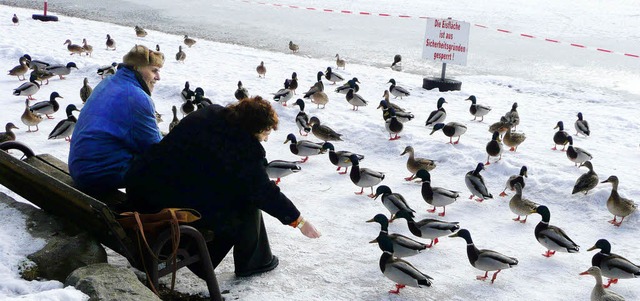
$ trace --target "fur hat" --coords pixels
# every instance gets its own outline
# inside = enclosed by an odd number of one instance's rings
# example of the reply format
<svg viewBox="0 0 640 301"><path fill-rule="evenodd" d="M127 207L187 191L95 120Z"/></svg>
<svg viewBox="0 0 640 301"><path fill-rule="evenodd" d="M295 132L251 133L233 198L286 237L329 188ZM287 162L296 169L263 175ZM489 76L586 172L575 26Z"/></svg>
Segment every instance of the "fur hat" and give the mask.
<svg viewBox="0 0 640 301"><path fill-rule="evenodd" d="M135 67L155 66L159 67L163 67L164 61L164 54L161 52L151 50L146 47L142 45L135 45L123 58L123 64Z"/></svg>

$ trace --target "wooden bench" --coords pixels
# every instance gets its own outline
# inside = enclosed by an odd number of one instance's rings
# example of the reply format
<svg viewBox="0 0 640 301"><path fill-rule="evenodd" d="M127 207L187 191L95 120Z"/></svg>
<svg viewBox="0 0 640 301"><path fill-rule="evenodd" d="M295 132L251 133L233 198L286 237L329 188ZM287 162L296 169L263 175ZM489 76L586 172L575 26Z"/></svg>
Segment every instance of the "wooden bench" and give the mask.
<svg viewBox="0 0 640 301"><path fill-rule="evenodd" d="M156 256L140 255L138 239L127 233L116 220L116 214L112 209L125 204L126 194L119 191L96 198L88 195L74 188L67 164L48 154L36 155L30 148L19 142L11 141L0 144L0 184L28 200L42 209L65 219L90 232L103 244L126 258L133 267L148 272L148 285L158 288L158 279L174 272L173 265L167 260L171 250L171 235L169 229L162 232L149 243ZM181 242L178 251L178 261L175 270L197 263L204 268L211 300L220 301L222 299L204 236L196 228L186 225L180 225ZM7 152L8 150L19 151L24 154L20 160Z"/></svg>

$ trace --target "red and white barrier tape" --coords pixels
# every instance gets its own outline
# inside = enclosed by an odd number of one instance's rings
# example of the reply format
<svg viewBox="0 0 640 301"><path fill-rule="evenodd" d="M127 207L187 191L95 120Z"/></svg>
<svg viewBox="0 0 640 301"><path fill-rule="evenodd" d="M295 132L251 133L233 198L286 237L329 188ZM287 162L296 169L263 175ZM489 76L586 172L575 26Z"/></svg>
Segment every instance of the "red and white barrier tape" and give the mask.
<svg viewBox="0 0 640 301"><path fill-rule="evenodd" d="M370 16L387 17L396 17L406 19L412 18L421 19L426 19L429 17L423 16L395 15L384 13L376 13L363 11L341 10L323 8L305 7L294 5L260 2L245 0L240 1L253 4L268 5L276 7L282 7L296 9L300 9L332 13ZM544 38L539 38L544 41L559 44L566 44L573 47L587 49L594 49L599 52L611 54L620 54L626 57L636 58L640 58L640 55L623 52L617 52L612 50L594 47L590 47L582 44L572 43L564 43L556 39ZM538 39L536 36L522 33L518 36L525 38L534 39ZM504 29L496 28L497 31L506 34L514 34L512 31ZM487 29L492 29L487 26L478 24L472 24L476 27Z"/></svg>

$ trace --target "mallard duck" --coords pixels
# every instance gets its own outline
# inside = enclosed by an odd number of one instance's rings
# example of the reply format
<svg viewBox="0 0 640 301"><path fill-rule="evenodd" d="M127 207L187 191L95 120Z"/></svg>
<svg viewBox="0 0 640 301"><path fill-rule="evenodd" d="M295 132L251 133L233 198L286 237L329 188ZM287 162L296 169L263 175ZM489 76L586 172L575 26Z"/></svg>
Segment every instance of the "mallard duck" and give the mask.
<svg viewBox="0 0 640 301"><path fill-rule="evenodd" d="M366 100L360 95L355 93L353 89L349 89L347 93L346 94L346 98L347 102L353 106L352 110L356 111L357 110L362 106L366 106L368 104Z"/></svg>
<svg viewBox="0 0 640 301"><path fill-rule="evenodd" d="M556 146L559 145L563 145L563 147L562 151L565 151L566 144L568 143L568 139L569 135L568 134L564 129L563 123L562 121L558 121L556 127L553 128L559 130L553 135L554 146L551 150L557 150Z"/></svg>
<svg viewBox="0 0 640 301"><path fill-rule="evenodd" d="M352 154L347 161L350 161L352 164L352 169L350 173L350 178L353 183L357 186L361 187L361 191L355 194L363 194L364 187L370 187L372 192L368 196L372 198L376 195L373 192L373 187L381 182L385 177L384 173L380 172L367 168L359 168L359 163L360 159L358 154Z"/></svg>
<svg viewBox="0 0 640 301"><path fill-rule="evenodd" d="M439 187L432 187L431 182L430 173L425 169L421 169L416 173L416 177L421 179L422 186L421 190L421 194L424 200L429 204L433 206L433 209L428 209L427 211L432 213L436 212L436 207L443 207L443 212L437 214L440 216L445 216L446 212L446 206L451 204L456 201L459 196L459 192Z"/></svg>
<svg viewBox="0 0 640 301"><path fill-rule="evenodd" d="M63 45L67 45L67 48L70 53L70 55L77 54L82 55L80 54L84 53L84 48L83 50L82 46L75 44L72 43L70 39L67 39Z"/></svg>
<svg viewBox="0 0 640 301"><path fill-rule="evenodd" d="M472 95L465 99L466 100L470 100L472 103L469 109L469 111L474 117L473 121L475 121L477 117L481 117L480 123L481 122L483 121L483 117L488 114L491 110L492 108L489 106L478 104L477 105L477 101L476 96Z"/></svg>
<svg viewBox="0 0 640 301"><path fill-rule="evenodd" d="M323 151L329 150L329 155L330 162L334 165L338 167L336 170L340 174L345 174L348 172L348 168L353 165L350 160L350 156L354 154L358 156L358 160L363 160L365 155L358 154L348 151L335 151L335 148L331 142L325 142L322 147ZM339 172L343 167L345 168L345 172Z"/></svg>
<svg viewBox="0 0 640 301"><path fill-rule="evenodd" d="M12 21L13 24L15 25L19 25L19 19L16 14L13 14Z"/></svg>
<svg viewBox="0 0 640 301"><path fill-rule="evenodd" d="M591 275L596 279L596 284L592 290L590 300L593 301L623 301L626 299L618 294L603 287L602 276L601 269L597 266L592 266L587 270L579 274L582 275Z"/></svg>
<svg viewBox="0 0 640 301"><path fill-rule="evenodd" d="M321 70L317 74L317 80L315 84L304 94L303 98L308 98L312 97L315 93L324 91L324 85L322 81L322 78L324 74Z"/></svg>
<svg viewBox="0 0 640 301"><path fill-rule="evenodd" d="M16 136L12 129L20 129L14 125L14 124L10 122L6 124L5 128L5 132L0 132L0 143L8 141L14 141L16 140Z"/></svg>
<svg viewBox="0 0 640 301"><path fill-rule="evenodd" d="M499 137L500 133L496 131L496 132L493 133L492 138L486 145L487 159L485 165L487 165L491 164L489 160L490 156L496 157L494 156L499 156L499 158L496 162L500 160L501 160L502 150L503 152L502 144Z"/></svg>
<svg viewBox="0 0 640 301"><path fill-rule="evenodd" d="M518 175L511 175L506 182L505 188L504 189L499 195L503 197L507 195L507 193L505 192L507 188L511 189L513 192L515 189L514 184L516 183L516 179L522 178L521 185L523 189L525 186L524 177L528 177L527 174L527 168L526 166L522 166Z"/></svg>
<svg viewBox="0 0 640 301"><path fill-rule="evenodd" d="M335 92L343 94L348 94L346 93L350 90L348 89L353 89L356 94L359 90L359 85L357 84L361 82L355 77L354 77L341 86L337 87L335 90Z"/></svg>
<svg viewBox="0 0 640 301"><path fill-rule="evenodd" d="M618 177L614 175L608 177L605 181L600 183L612 183L612 189L609 198L607 199L606 206L610 213L614 215L614 219L609 222L615 226L620 226L624 220L625 217L631 214L636 211L637 205L631 200L620 196L617 191L618 187L619 181ZM617 223L617 217L620 216L621 220Z"/></svg>
<svg viewBox="0 0 640 301"><path fill-rule="evenodd" d="M450 138L450 144L458 144L461 136L467 131L467 125L457 122L450 122L445 125L444 123L438 123L434 125L432 130L430 134L431 136L435 132L442 129L443 133ZM458 137L457 141L453 143L452 138L454 137Z"/></svg>
<svg viewBox="0 0 640 301"><path fill-rule="evenodd" d="M177 116L177 108L174 104L172 107L172 112L173 116L172 120L169 125L169 132L171 132L174 127L177 126L177 125L180 121Z"/></svg>
<svg viewBox="0 0 640 301"><path fill-rule="evenodd" d="M516 133L512 131L511 127L507 127L507 131L504 135L503 143L508 146L510 147L510 151L516 151L518 146L526 140L526 136L525 134L520 132Z"/></svg>
<svg viewBox="0 0 640 301"><path fill-rule="evenodd" d="M507 120L511 126L515 130L519 124L520 123L520 119L519 114L517 110L518 106L518 102L514 102L512 106L511 110L504 115Z"/></svg>
<svg viewBox="0 0 640 301"><path fill-rule="evenodd" d="M113 64L102 66L97 69L97 74L100 75L101 79L104 79L104 77L115 74L117 70L118 64L115 62L111 63Z"/></svg>
<svg viewBox="0 0 640 301"><path fill-rule="evenodd" d="M8 75L15 76L17 76L19 81L27 80L26 79L25 75L27 71L28 72L29 68L28 63L28 59L23 56L19 58L19 65L14 67L10 70L8 71ZM19 78L22 76L22 79Z"/></svg>
<svg viewBox="0 0 640 301"><path fill-rule="evenodd" d="M115 51L116 49L116 43L114 39L108 34L106 36L106 43L105 41L106 46L106 50L111 50Z"/></svg>
<svg viewBox="0 0 640 301"><path fill-rule="evenodd" d="M576 135L581 134L585 136L589 136L590 132L589 125L587 121L583 119L583 115L580 111L577 115L578 120L576 120L574 125L576 130Z"/></svg>
<svg viewBox="0 0 640 301"><path fill-rule="evenodd" d="M38 102L30 106L30 110L35 113L45 115L49 120L54 118L48 115L53 114L58 111L59 107L59 103L57 102L57 98L65 98L61 96L56 92L51 92L49 101L44 101Z"/></svg>
<svg viewBox="0 0 640 301"><path fill-rule="evenodd" d="M326 142L329 141L343 141L341 138L342 134L338 133L329 127L321 124L319 118L315 116L310 118L308 125L311 126L311 131L317 138L322 140Z"/></svg>
<svg viewBox="0 0 640 301"><path fill-rule="evenodd" d="M516 192L509 202L509 208L513 213L518 215L517 218L512 219L515 221L519 221L522 223L526 223L528 216L540 205L530 200L522 197L523 186L524 182L523 178L516 178L514 185ZM522 220L521 216L526 216Z"/></svg>
<svg viewBox="0 0 640 301"><path fill-rule="evenodd" d="M194 104L197 108L198 109L204 108L205 106L212 105L212 101L204 96L204 91L201 87L197 87L194 91Z"/></svg>
<svg viewBox="0 0 640 301"><path fill-rule="evenodd" d="M26 125L28 126L28 131L26 132L32 132L30 128L31 126L35 126L36 128L34 132L39 130L38 125L43 119L41 115L33 113L30 109L29 106L29 101L27 98L25 101L25 109L21 117L21 121Z"/></svg>
<svg viewBox="0 0 640 301"><path fill-rule="evenodd" d="M484 168L484 163L478 163L476 168L466 173L465 178L465 183L468 188L472 194L470 195L469 199L473 199L474 195L479 198L475 201L481 202L485 199L490 199L493 197L491 193L488 192L488 189L485 184L484 179L480 173Z"/></svg>
<svg viewBox="0 0 640 301"><path fill-rule="evenodd" d="M180 62L184 63L184 62L186 58L186 53L182 50L182 46L180 44L179 49L180 50L176 53L175 58L178 62Z"/></svg>
<svg viewBox="0 0 640 301"><path fill-rule="evenodd" d="M311 102L317 105L317 108L320 109L320 105L322 105L322 109L324 109L329 100L328 96L325 92L321 91L317 91L311 95Z"/></svg>
<svg viewBox="0 0 640 301"><path fill-rule="evenodd" d="M580 167L585 166L590 170L588 172L581 175L576 181L571 194L575 194L579 192L584 192L585 196L588 192L588 191L596 187L599 181L598 175L594 172L592 163L590 161L586 161L580 165Z"/></svg>
<svg viewBox="0 0 640 301"><path fill-rule="evenodd" d="M275 93L274 94L274 98L273 96L274 101L281 103L281 105L286 106L287 106L287 101L289 101L293 96L293 91L289 89L289 84L290 80L288 78L284 83L284 88L279 90Z"/></svg>
<svg viewBox="0 0 640 301"><path fill-rule="evenodd" d="M383 97L386 102L387 102L388 106L395 109L396 111L396 113L401 112L405 112L407 111L403 108L392 102L391 103L390 97L389 99L390 94L388 90L385 90L383 93Z"/></svg>
<svg viewBox="0 0 640 301"><path fill-rule="evenodd" d="M404 150L400 155L401 156L406 155L404 154L409 154L406 164L407 169L413 174L409 177L403 178L407 181L412 180L420 169L424 169L428 171L433 170L436 166L435 161L429 159L423 158L419 158L421 157L416 158L414 150L412 146L406 146Z"/></svg>
<svg viewBox="0 0 640 301"><path fill-rule="evenodd" d="M380 224L381 228L378 237L369 243L378 243L380 239L384 239L381 237L383 236L390 239L393 245L393 256L400 258L409 257L420 253L427 248L426 244L422 243L403 235L395 233L388 233L388 226L389 222L384 214L377 214L371 219L367 221L368 223L372 222L376 222Z"/></svg>
<svg viewBox="0 0 640 301"><path fill-rule="evenodd" d="M425 126L433 125L439 123L443 123L446 118L446 112L442 105L447 102L446 101L443 97L440 97L437 102L437 109L431 112L427 120L426 121Z"/></svg>
<svg viewBox="0 0 640 301"><path fill-rule="evenodd" d="M593 157L590 153L583 149L578 147L574 147L573 144L573 140L572 136L568 136L567 139L569 143L569 146L566 151L566 155L569 160L575 163L576 166L580 166L578 165L585 162L585 161L593 159Z"/></svg>
<svg viewBox="0 0 640 301"><path fill-rule="evenodd" d="M618 279L623 279L640 278L640 266L633 263L627 259L617 254L611 252L611 245L607 239L599 239L594 245L586 251L591 251L597 249L601 250L592 257L592 266L596 266L600 268L603 275L609 278L608 283L603 287L607 288L612 284L618 283Z"/></svg>
<svg viewBox="0 0 640 301"><path fill-rule="evenodd" d="M395 79L392 78L387 82L391 84L389 88L390 93L396 97L394 98L400 97L401 99L404 97L410 96L410 92L406 89L404 87L398 86L397 87Z"/></svg>
<svg viewBox="0 0 640 301"><path fill-rule="evenodd" d="M399 294L400 290L406 286L414 287L418 288L431 286L431 281L433 278L421 272L410 263L400 258L394 257L394 244L388 236L382 235L376 239L380 249L384 251L380 258L379 263L380 270L385 276L396 283L395 288L397 289L389 291L388 293Z"/></svg>
<svg viewBox="0 0 640 301"><path fill-rule="evenodd" d="M467 247L467 254L470 264L478 270L485 271L484 275L477 276L475 279L485 281L488 277L488 271L496 271L491 278L491 282L493 285L498 273L502 270L514 267L518 264L518 260L516 258L507 256L493 250L483 249L479 250L474 244L469 231L466 229L460 229L459 231L449 236L450 237L461 237L466 241Z"/></svg>
<svg viewBox="0 0 640 301"><path fill-rule="evenodd" d="M181 97L183 101L184 102L185 102L189 99L193 99L195 95L194 91L190 89L190 85L188 81L186 81L184 87L181 91ZM237 84L241 85L241 81Z"/></svg>
<svg viewBox="0 0 640 301"><path fill-rule="evenodd" d="M317 143L306 140L297 140L294 134L290 133L287 137L284 143L290 142L290 149L291 153L305 158L301 159L301 163L305 163L307 161L309 156L317 155L324 153L321 143Z"/></svg>
<svg viewBox="0 0 640 301"><path fill-rule="evenodd" d="M308 134L311 130L311 128L309 124L309 118L305 111L304 113L305 104L303 100L298 98L294 104L295 107L295 105L299 106L300 110L296 116L295 120L296 124L296 125L299 129L299 134L302 136L307 136Z"/></svg>
<svg viewBox="0 0 640 301"><path fill-rule="evenodd" d="M195 111L196 109L196 107L193 101L194 100L188 99L187 101L183 103L180 107L180 110L183 115L183 118L187 115Z"/></svg>
<svg viewBox="0 0 640 301"><path fill-rule="evenodd" d="M40 89L40 84L36 83L37 78L36 78L35 74L31 74L30 79L30 81L22 84L18 87L14 89L13 94L13 95L18 96L27 96L29 100L36 100L32 96L37 93Z"/></svg>
<svg viewBox="0 0 640 301"><path fill-rule="evenodd" d="M259 78L263 78L266 77L266 68L263 61L261 61L261 62L256 68L256 70L259 76Z"/></svg>
<svg viewBox="0 0 640 301"><path fill-rule="evenodd" d="M401 61L402 59L401 55L397 54L394 57L393 62L390 67L391 67L392 70L397 71L402 71L402 65Z"/></svg>
<svg viewBox="0 0 640 301"><path fill-rule="evenodd" d="M92 56L93 46L88 44L86 38L83 38L83 44L82 49L83 47L83 52L88 56Z"/></svg>
<svg viewBox="0 0 640 301"><path fill-rule="evenodd" d="M502 116L498 122L494 123L489 126L489 132L492 133L498 131L501 135L501 139L507 130L511 128L511 124L508 122L506 117Z"/></svg>
<svg viewBox="0 0 640 301"><path fill-rule="evenodd" d="M438 237L449 235L457 231L460 227L458 222L449 222L432 219L424 219L416 222L411 216L410 212L401 210L396 214L396 218L403 218L407 220L409 230L414 236L431 239L430 244L426 246L430 248L439 242Z"/></svg>
<svg viewBox="0 0 640 301"><path fill-rule="evenodd" d="M289 89L293 92L294 96L296 94L295 90L297 89L299 85L298 84L297 73L295 72L293 72L290 80L289 81Z"/></svg>
<svg viewBox="0 0 640 301"><path fill-rule="evenodd" d="M237 100L241 100L249 97L248 90L245 88L244 87L242 82L240 81L238 81L236 90L234 93L234 95ZM188 89L187 85L184 89Z"/></svg>
<svg viewBox="0 0 640 301"><path fill-rule="evenodd" d="M23 57L24 57L28 60L27 61L29 68L34 69L37 67L40 69L43 69L50 65L50 63L39 60L33 60L30 55L26 54L24 54Z"/></svg>
<svg viewBox="0 0 640 301"><path fill-rule="evenodd" d="M266 163L265 167L267 174L269 178L276 178L275 184L278 185L283 177L287 176L294 173L301 171L301 168L298 163L294 161L274 160L267 163L265 158L265 163Z"/></svg>
<svg viewBox="0 0 640 301"><path fill-rule="evenodd" d="M325 78L333 84L335 84L344 80L344 77L337 73L333 72L331 67L327 67L326 71L325 72Z"/></svg>
<svg viewBox="0 0 640 301"><path fill-rule="evenodd" d="M146 30L136 25L134 28L135 32L137 37L146 37L148 33L147 34Z"/></svg>
<svg viewBox="0 0 640 301"><path fill-rule="evenodd" d="M73 62L70 62L65 65L60 65L62 64L56 65L52 65L45 68L45 71L51 72L52 74L57 75L61 78L59 79L65 79L64 75L66 75L70 74L72 68L78 69L77 65Z"/></svg>
<svg viewBox="0 0 640 301"><path fill-rule="evenodd" d="M402 123L408 122L409 121L414 118L414 115L410 112L400 111L396 109L391 105L393 104L389 104L387 100L381 100L379 105L376 109L382 108L383 112L383 120L388 121L391 117L390 109L393 109L395 112L395 117L396 115L398 121Z"/></svg>
<svg viewBox="0 0 640 301"><path fill-rule="evenodd" d="M549 224L550 218L550 210L545 205L539 205L536 209L531 211L531 213L537 213L541 215L542 219L535 228L534 234L538 242L548 250L541 255L547 257L551 257L558 251L562 252L575 253L579 252L579 246L569 238L565 231L558 227Z"/></svg>
<svg viewBox="0 0 640 301"><path fill-rule="evenodd" d="M296 44L291 41L290 41L288 46L289 48L292 52L293 53L295 53L299 51L299 45Z"/></svg>
<svg viewBox="0 0 640 301"><path fill-rule="evenodd" d="M397 140L402 137L398 135L403 129L403 123L398 120L396 114L395 110L392 108L389 109L390 114L390 118L386 120L385 121L385 127L387 131L389 134L389 141ZM393 137L391 136L394 135Z"/></svg>
<svg viewBox="0 0 640 301"><path fill-rule="evenodd" d="M48 85L49 81L49 79L55 76L55 74L45 69L40 69L40 68L36 66L31 73L30 76L32 75L36 77L36 80L40 81L40 85L42 86L44 81L46 81L45 85Z"/></svg>
<svg viewBox="0 0 640 301"><path fill-rule="evenodd" d="M83 85L81 89L80 90L80 97L81 99L83 104L85 103L91 94L93 90L91 86L88 83L88 78L85 77L83 81Z"/></svg>
<svg viewBox="0 0 640 301"><path fill-rule="evenodd" d="M374 197L374 201L379 196L381 196L381 201L385 208L389 211L391 215L389 221L393 221L397 212L404 210L410 212L415 212L415 210L411 209L406 200L401 194L392 192L392 191L387 185L381 185L377 187Z"/></svg>
<svg viewBox="0 0 640 301"><path fill-rule="evenodd" d="M192 38L189 38L188 35L185 35L183 40L184 44L190 48L194 45L195 45L196 42L197 41Z"/></svg>
<svg viewBox="0 0 640 301"><path fill-rule="evenodd" d="M71 113L74 111L79 111L74 104L69 104L66 109L67 118L59 122L54 128L47 138L50 140L63 138L67 141L71 141L70 135L71 136L75 127L77 121L76 117Z"/></svg>
<svg viewBox="0 0 640 301"><path fill-rule="evenodd" d="M341 68L344 70L346 66L346 62L345 60L340 58L339 54L336 54L336 64L337 68L343 67Z"/></svg>

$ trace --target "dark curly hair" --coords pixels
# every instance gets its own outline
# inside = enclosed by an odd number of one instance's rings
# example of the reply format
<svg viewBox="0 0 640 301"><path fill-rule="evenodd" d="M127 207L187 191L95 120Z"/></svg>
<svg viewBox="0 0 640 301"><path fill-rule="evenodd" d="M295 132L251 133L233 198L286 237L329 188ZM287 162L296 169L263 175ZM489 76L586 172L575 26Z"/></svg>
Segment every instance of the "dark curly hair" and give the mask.
<svg viewBox="0 0 640 301"><path fill-rule="evenodd" d="M230 123L239 127L253 135L260 133L267 130L277 130L278 121L278 117L270 102L259 96L255 96L250 98L246 98L226 106L227 110L226 118Z"/></svg>

